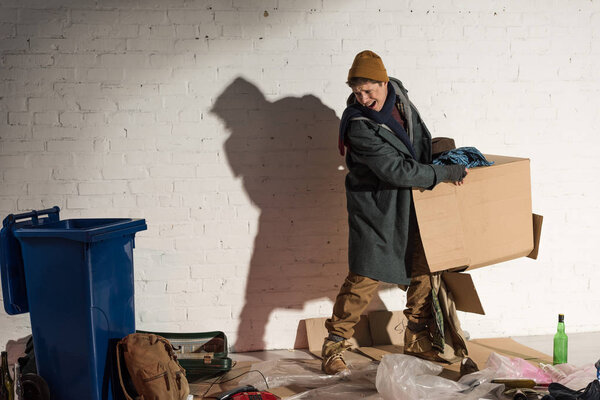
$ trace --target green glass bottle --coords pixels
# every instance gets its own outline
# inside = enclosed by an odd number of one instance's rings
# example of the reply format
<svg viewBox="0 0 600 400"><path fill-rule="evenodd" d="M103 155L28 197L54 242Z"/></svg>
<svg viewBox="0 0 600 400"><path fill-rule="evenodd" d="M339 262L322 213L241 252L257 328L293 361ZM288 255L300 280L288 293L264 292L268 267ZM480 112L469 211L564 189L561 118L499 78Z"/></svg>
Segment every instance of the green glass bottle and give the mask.
<svg viewBox="0 0 600 400"><path fill-rule="evenodd" d="M2 365L0 363L0 400L7 400L7 396L8 397L6 389L4 385L4 377Z"/></svg>
<svg viewBox="0 0 600 400"><path fill-rule="evenodd" d="M1 360L2 381L4 388L3 394L7 400L14 400L14 391L13 380L10 374L8 366L7 353L6 351L2 351L0 356Z"/></svg>
<svg viewBox="0 0 600 400"><path fill-rule="evenodd" d="M558 322L557 331L554 337L553 354L553 365L567 363L568 345L568 338L565 332L564 315L560 313L558 317Z"/></svg>

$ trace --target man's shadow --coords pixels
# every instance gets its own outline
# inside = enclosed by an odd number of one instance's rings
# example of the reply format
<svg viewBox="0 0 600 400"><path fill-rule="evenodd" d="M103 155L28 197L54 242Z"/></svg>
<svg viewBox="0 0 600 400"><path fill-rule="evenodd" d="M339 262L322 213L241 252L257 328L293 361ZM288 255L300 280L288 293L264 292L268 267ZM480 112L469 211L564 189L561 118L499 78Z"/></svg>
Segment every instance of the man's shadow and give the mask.
<svg viewBox="0 0 600 400"><path fill-rule="evenodd" d="M225 144L226 156L235 175L241 177L245 190L253 203L261 210L247 281L245 298L234 348L236 352L264 349L266 326L274 309L302 310L307 301L328 298L333 301L347 273L347 217L344 184L345 171L338 167L345 164L337 149L339 118L315 96L289 97L270 103L256 86L242 78L237 78L220 95L211 111L223 121L230 135ZM282 321L278 330L296 331L299 325L289 326L289 321ZM378 297L372 305L382 304Z"/></svg>

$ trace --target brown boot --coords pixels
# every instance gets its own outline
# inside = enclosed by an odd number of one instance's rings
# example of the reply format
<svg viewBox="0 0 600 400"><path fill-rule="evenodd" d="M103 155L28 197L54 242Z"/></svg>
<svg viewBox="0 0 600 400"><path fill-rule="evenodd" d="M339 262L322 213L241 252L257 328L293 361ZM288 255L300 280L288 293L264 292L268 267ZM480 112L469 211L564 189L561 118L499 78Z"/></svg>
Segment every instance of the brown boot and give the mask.
<svg viewBox="0 0 600 400"><path fill-rule="evenodd" d="M345 340L337 342L330 340L326 338L322 348L322 369L326 374L331 375L349 371L347 366L343 358L343 352L352 346Z"/></svg>
<svg viewBox="0 0 600 400"><path fill-rule="evenodd" d="M465 375L473 373L479 371L479 369L477 365L471 358L467 357L465 357L461 362L460 371L460 375L461 377Z"/></svg>
<svg viewBox="0 0 600 400"><path fill-rule="evenodd" d="M410 355L430 361L439 362L447 362L439 356L439 352L433 348L431 336L428 329L423 329L417 332L413 331L407 327L405 328L404 343L404 354Z"/></svg>

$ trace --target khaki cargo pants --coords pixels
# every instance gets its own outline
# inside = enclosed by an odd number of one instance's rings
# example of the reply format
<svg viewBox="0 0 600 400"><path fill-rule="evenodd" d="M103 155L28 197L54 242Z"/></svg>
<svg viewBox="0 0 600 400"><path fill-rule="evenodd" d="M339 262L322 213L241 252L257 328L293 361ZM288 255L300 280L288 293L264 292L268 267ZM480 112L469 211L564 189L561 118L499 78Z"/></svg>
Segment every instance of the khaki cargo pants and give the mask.
<svg viewBox="0 0 600 400"><path fill-rule="evenodd" d="M359 321L361 315L365 310L372 299L379 285L379 281L349 272L336 298L331 319L326 320L325 326L330 334L334 334L349 339L354 335L354 327ZM411 281L408 287L406 308L404 314L411 325L420 329L425 326L432 317L431 281L430 274L421 241L419 236L415 242L415 249L413 253Z"/></svg>

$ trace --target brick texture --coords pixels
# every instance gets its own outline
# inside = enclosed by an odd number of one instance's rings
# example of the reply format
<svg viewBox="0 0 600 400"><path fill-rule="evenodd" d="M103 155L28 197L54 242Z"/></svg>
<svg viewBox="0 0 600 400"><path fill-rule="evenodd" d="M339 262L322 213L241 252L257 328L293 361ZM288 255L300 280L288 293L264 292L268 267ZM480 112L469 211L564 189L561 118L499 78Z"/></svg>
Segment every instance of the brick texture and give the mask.
<svg viewBox="0 0 600 400"><path fill-rule="evenodd" d="M597 180L600 85L600 3L577 0L547 6L545 1L335 0L206 1L92 2L23 0L2 2L0 9L0 216L59 204L63 217L138 217L147 219L148 230L137 234L135 254L136 314L138 328L175 331L226 331L233 351L306 346L300 319L329 316L333 300L346 273L347 235L344 187L344 162L336 150L338 122L349 90L343 82L355 52L369 48L382 55L389 74L402 79L434 136L452 136L459 146L476 146L485 153L531 157L534 210L546 216L539 261L521 259L472 272L488 315L461 314L464 328L474 337L552 333L558 311L566 314L569 332L600 330L595 300L600 274L595 253L600 215ZM0 346L29 332L29 318L8 316L0 310ZM386 286L372 307L404 308L404 292Z"/></svg>

